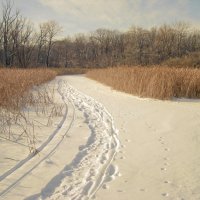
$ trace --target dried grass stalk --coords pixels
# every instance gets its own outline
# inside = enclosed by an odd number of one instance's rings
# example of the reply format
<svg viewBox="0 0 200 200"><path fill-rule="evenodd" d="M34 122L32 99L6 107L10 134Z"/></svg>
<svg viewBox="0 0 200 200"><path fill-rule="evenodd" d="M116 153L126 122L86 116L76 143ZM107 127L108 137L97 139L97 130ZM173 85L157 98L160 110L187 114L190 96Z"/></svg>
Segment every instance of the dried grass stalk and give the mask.
<svg viewBox="0 0 200 200"><path fill-rule="evenodd" d="M87 77L91 78L114 88L114 89L142 97L147 97L159 99L169 99L173 97L178 97L178 98L182 97L187 98L200 98L200 69L184 68L178 68L172 67L174 68L156 66L148 67L128 67L124 66L124 67L109 68L92 70L87 73Z"/></svg>

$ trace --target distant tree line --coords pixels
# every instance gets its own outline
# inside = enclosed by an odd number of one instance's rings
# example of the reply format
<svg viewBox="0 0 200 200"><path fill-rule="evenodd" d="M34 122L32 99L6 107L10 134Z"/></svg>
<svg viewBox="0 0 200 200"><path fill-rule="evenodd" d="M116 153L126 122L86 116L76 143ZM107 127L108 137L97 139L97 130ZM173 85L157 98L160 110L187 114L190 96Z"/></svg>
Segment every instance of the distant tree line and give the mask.
<svg viewBox="0 0 200 200"><path fill-rule="evenodd" d="M187 54L200 51L200 30L191 29L190 26L185 23L181 22L171 25L163 25L159 27L155 27L150 29L145 29L138 27L131 27L127 32L121 32L116 30L100 29L88 34L80 34L73 37L68 37L61 40L56 39L62 30L59 24L54 21L45 22L40 24L38 29L35 29L32 23L21 15L19 11L15 10L11 1L6 1L6 3L2 5L2 9L0 21L0 64L7 67L18 66L23 68L30 67L44 66L51 67L99 67L123 65L142 65L159 64L170 58L180 57Z"/></svg>

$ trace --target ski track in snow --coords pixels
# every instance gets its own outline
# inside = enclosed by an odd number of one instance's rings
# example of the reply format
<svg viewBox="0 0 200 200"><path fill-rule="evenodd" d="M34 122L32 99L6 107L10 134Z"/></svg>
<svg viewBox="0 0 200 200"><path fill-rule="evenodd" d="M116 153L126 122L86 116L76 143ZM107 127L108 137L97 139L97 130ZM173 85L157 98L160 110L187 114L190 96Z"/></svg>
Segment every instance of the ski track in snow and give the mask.
<svg viewBox="0 0 200 200"><path fill-rule="evenodd" d="M89 199L95 195L95 194L102 185L105 189L109 187L105 184L114 179L118 174L118 167L113 165L112 162L114 158L120 147L120 143L118 137L118 131L114 125L114 121L111 115L102 104L98 102L92 98L80 92L68 84L64 80L59 84L62 84L61 91L64 101L69 101L73 104L75 108L79 109L83 114L85 118L85 123L87 123L91 131L91 134L86 144L79 147L79 152L69 165L64 168L57 176L53 178L51 182L42 190L41 194L35 196L36 199L44 199L53 200L57 199L76 200L84 200ZM34 199L33 197L30 199Z"/></svg>
<svg viewBox="0 0 200 200"><path fill-rule="evenodd" d="M62 119L55 130L53 131L47 139L47 140L43 142L41 146L36 149L37 153L44 151L42 150L49 147L48 146L48 145L52 140L54 143L54 145L52 149L50 148L47 154L41 158L38 162L34 163L33 167L28 169L27 171L24 171L24 174L18 178L17 179L13 179L10 185L6 186L8 187L2 191L0 191L0 198L4 198L5 195L10 191L23 179L28 175L35 169L44 161L54 153L62 142L65 136L67 136L68 133L72 127L75 119L75 109L73 106L73 115L69 125L68 126L64 134L58 141L53 141L54 138L57 134L59 137L59 131L67 120L68 110L67 106L69 102L65 101L60 90L62 84L59 81L58 85L59 85L57 90L58 92L61 96L65 104L65 111L64 115ZM10 169L0 176L0 182L1 182L13 173L17 173L18 169L22 167L24 165L29 162L35 157L36 153L31 153L31 154L26 157L26 158L22 160Z"/></svg>
<svg viewBox="0 0 200 200"><path fill-rule="evenodd" d="M67 115L68 109L67 111L67 106L64 107L66 107L65 109L65 113L62 120L61 121L58 125L58 127L53 131L55 132L52 132L45 142L43 142L41 146L36 149L35 151L30 154L24 159L22 160L10 169L4 173L5 174L0 175L0 181L4 180L4 179L10 175L29 161L30 160L38 153L42 151L54 138L58 132L59 130L62 126L67 117ZM58 88L57 90L59 94L60 92L60 83ZM67 105L66 102L65 105Z"/></svg>
<svg viewBox="0 0 200 200"><path fill-rule="evenodd" d="M16 179L14 178L8 187L0 192L0 197L4 198L7 193L16 187L18 183L28 175L57 150L59 146L72 127L75 117L75 109L82 111L85 122L88 126L91 132L86 144L79 146L79 152L71 162L69 165L65 166L65 168L45 186L40 193L27 198L27 200L40 199L46 199L53 200L57 199L78 200L85 200L95 196L95 194L101 186L105 189L109 188L106 183L113 180L117 176L119 176L118 167L113 165L112 162L120 147L120 143L118 137L118 131L115 127L113 118L103 105L92 98L80 92L65 82L67 81L60 80L58 83L58 91L61 96L66 106L71 104L74 112L73 113L72 120L60 140L55 140L55 137L59 137L59 131L66 122L67 124L67 108L64 116L57 128L37 150L38 152L42 152L42 150L48 148L47 154L38 161L34 163L32 167L24 171L24 174ZM32 161L34 154L30 154L29 156L21 161L12 168L2 175L0 177L2 181L14 173L18 173L18 169L27 163ZM49 143L53 144L52 148L48 149Z"/></svg>

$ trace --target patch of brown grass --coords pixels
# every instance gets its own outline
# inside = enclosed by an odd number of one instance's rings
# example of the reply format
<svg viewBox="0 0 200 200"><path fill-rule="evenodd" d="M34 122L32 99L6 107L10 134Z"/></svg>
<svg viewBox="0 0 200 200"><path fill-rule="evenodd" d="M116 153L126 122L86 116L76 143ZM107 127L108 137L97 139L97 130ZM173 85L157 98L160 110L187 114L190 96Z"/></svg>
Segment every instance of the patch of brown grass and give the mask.
<svg viewBox="0 0 200 200"><path fill-rule="evenodd" d="M7 69L1 68L0 71L0 107L2 107L8 109L14 109L19 108L22 99L26 92L34 86L39 85L53 79L56 75L56 72L53 71L48 69Z"/></svg>
<svg viewBox="0 0 200 200"><path fill-rule="evenodd" d="M154 66L152 67L121 67L102 69L88 71L87 75L88 77L103 83L110 86L114 89L142 97L147 97L159 99L169 99L173 97L200 98L200 69L182 68L172 68L166 67Z"/></svg>
<svg viewBox="0 0 200 200"><path fill-rule="evenodd" d="M193 52L195 53L191 53L187 55L185 55L181 57L171 58L163 62L162 65L172 67L172 66L181 67L187 67L200 68L200 52Z"/></svg>

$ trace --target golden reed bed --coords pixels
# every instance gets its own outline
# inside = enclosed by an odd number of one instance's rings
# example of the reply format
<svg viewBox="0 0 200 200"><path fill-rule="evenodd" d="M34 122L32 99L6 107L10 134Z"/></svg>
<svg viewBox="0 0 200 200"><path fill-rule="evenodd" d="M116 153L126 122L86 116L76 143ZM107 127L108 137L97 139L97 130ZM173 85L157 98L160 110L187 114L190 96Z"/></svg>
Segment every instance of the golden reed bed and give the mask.
<svg viewBox="0 0 200 200"><path fill-rule="evenodd" d="M88 77L103 83L115 89L128 93L142 97L147 97L159 99L169 99L173 97L196 98L200 98L200 69L182 68L174 68L155 66L150 67L120 67L92 70L87 73L87 77Z"/></svg>
<svg viewBox="0 0 200 200"><path fill-rule="evenodd" d="M21 100L25 94L30 89L35 85L39 85L50 80L51 80L56 76L56 72L53 71L48 69L9 69L1 68L0 71L0 107L9 108L18 108Z"/></svg>

